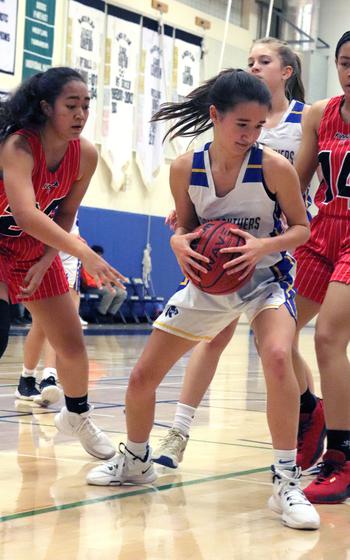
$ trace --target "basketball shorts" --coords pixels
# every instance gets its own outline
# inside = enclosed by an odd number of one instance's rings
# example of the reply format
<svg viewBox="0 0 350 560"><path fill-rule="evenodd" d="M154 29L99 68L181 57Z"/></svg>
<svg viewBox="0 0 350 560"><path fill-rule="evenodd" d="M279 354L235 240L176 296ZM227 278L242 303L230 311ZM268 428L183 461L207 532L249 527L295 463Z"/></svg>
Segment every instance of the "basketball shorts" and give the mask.
<svg viewBox="0 0 350 560"><path fill-rule="evenodd" d="M311 234L308 242L296 249L294 256L297 261L297 271L295 284L298 294L320 304L324 301L329 282L339 282L345 284L350 284L350 221L346 218L342 217L325 216L319 213L311 222Z"/></svg>
<svg viewBox="0 0 350 560"><path fill-rule="evenodd" d="M235 319L244 313L247 317L250 323L263 311L270 308L276 309L283 305L287 308L291 316L296 319L294 280L295 264L294 259L288 255L273 267L257 269L251 279L237 292L226 295L213 295L202 292L189 281L171 297L162 313L153 324L154 327L179 337L195 341L204 340L208 342L212 339Z"/></svg>
<svg viewBox="0 0 350 560"><path fill-rule="evenodd" d="M68 282L69 288L73 289L77 292L81 291L80 290L80 273L81 263L78 258L72 256L65 253L60 252L59 255L61 259L66 277Z"/></svg>
<svg viewBox="0 0 350 560"><path fill-rule="evenodd" d="M29 269L42 257L45 248L44 244L33 238L27 235L20 238L13 239L4 236L0 237L0 282L4 282L8 286L9 296L12 303L32 301L47 298L64 294L68 291L68 284L66 276L64 272L61 260L57 254L43 278L41 283L37 290L28 298L21 298L20 289L25 285L24 280Z"/></svg>

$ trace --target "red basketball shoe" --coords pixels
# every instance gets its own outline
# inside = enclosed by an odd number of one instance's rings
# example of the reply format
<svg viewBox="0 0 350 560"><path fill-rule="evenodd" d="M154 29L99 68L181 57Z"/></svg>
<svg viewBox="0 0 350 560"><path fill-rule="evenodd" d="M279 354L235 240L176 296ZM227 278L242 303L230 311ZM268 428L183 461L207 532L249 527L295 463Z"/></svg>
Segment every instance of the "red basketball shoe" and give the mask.
<svg viewBox="0 0 350 560"><path fill-rule="evenodd" d="M323 463L321 463L321 469L316 479L312 482L304 489L304 493L311 503L322 504L336 504L344 502L350 495L350 461L346 461L345 455L342 451L336 450L328 450L323 457Z"/></svg>
<svg viewBox="0 0 350 560"><path fill-rule="evenodd" d="M326 434L326 430L323 407L323 400L318 398L316 407L312 413L301 413L300 416L298 436L298 442L297 463L302 469L303 475L312 474L319 471L316 466L318 461L322 455L324 446L324 442Z"/></svg>

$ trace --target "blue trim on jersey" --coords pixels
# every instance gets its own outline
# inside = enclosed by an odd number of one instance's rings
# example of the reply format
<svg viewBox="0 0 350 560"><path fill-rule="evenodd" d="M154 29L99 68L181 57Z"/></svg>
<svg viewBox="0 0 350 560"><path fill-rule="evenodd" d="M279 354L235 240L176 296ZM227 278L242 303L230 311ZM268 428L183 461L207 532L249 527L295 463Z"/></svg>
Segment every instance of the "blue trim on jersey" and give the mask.
<svg viewBox="0 0 350 560"><path fill-rule="evenodd" d="M249 158L245 173L243 178L242 183L248 183L246 182L252 183L259 182L263 183L262 161L263 157L263 149L258 146L253 146L251 149Z"/></svg>
<svg viewBox="0 0 350 560"><path fill-rule="evenodd" d="M273 227L273 231L270 234L271 238L282 234L284 230L283 227L282 223L281 218L282 213L279 205L276 201L273 216L274 223Z"/></svg>
<svg viewBox="0 0 350 560"><path fill-rule="evenodd" d="M190 186L209 187L205 166L204 157L204 152L203 150L199 152L194 152L193 156L192 165L192 173L191 175Z"/></svg>
<svg viewBox="0 0 350 560"><path fill-rule="evenodd" d="M299 101L295 101L293 107L285 121L286 122L292 123L299 124L301 123L303 108L304 110L304 103L303 103Z"/></svg>
<svg viewBox="0 0 350 560"><path fill-rule="evenodd" d="M286 298L284 304L292 317L296 320L297 316L297 312L295 302L296 290L294 287L294 278L290 271L295 267L296 260L289 254L285 251L281 252L282 258L279 262L272 266L270 268L276 280L279 284L283 290Z"/></svg>

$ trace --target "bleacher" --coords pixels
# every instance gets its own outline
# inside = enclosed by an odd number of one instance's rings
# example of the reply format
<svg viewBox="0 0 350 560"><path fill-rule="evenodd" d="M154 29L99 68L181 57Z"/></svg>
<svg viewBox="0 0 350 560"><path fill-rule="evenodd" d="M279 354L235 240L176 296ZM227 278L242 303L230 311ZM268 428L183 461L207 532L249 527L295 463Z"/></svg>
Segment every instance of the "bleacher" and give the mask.
<svg viewBox="0 0 350 560"><path fill-rule="evenodd" d="M127 297L120 308L117 315L120 321L125 324L134 323L138 324L147 322L152 323L157 316L161 313L164 307L164 297L155 294L152 284L147 288L144 283L142 278L138 277L129 277L125 283L125 287L127 291ZM97 322L96 317L96 311L101 298L98 293L90 294L87 292L80 294L80 314L82 318L90 322Z"/></svg>

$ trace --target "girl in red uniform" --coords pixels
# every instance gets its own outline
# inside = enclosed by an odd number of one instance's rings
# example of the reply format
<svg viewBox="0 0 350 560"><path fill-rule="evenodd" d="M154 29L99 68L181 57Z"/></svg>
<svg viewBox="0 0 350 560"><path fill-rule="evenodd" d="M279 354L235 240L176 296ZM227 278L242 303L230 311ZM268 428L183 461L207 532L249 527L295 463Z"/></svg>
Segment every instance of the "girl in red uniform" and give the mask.
<svg viewBox="0 0 350 560"><path fill-rule="evenodd" d="M23 301L36 321L41 325L57 355L57 367L65 395L66 405L55 418L56 426L64 433L78 436L86 451L98 458L112 457L116 450L109 440L92 422L90 416L91 408L87 403L88 381L88 361L78 314L68 291L68 284L58 253L58 249L78 257L89 271L105 283L114 282L120 286L121 275L75 236L69 234L77 211L97 164L97 153L95 147L80 136L88 117L89 95L85 82L79 73L70 68L60 67L37 74L22 84L8 100L0 105L0 318L1 354L6 347L8 328L8 293L12 302Z"/></svg>
<svg viewBox="0 0 350 560"><path fill-rule="evenodd" d="M350 157L350 30L340 38L335 51L335 59L343 94L328 100L319 101L312 106L305 118L303 137L296 164L302 188L306 188L319 163L322 167L323 178L315 198L320 213L311 221L311 236L308 242L296 250L297 268L296 286L298 290L298 328L300 329L319 312L315 337L316 350L324 402L327 431L327 448L318 477L304 491L312 503L340 503L350 496L350 365L347 356L347 348L350 338ZM312 414L304 428L303 449L312 446L313 431L317 431L317 423ZM295 368L299 370L299 377L303 370L303 361L295 351ZM306 379L303 390L307 391Z"/></svg>

